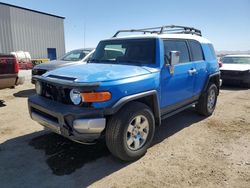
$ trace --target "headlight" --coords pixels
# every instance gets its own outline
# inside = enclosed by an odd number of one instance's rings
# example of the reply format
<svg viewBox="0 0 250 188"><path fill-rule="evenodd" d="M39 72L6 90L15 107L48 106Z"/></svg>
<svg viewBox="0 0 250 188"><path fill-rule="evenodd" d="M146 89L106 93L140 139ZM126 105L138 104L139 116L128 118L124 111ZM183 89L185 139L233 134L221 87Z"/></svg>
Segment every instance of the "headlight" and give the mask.
<svg viewBox="0 0 250 188"><path fill-rule="evenodd" d="M78 105L80 104L82 100L81 93L77 90L76 89L72 89L70 92L70 98L73 103L73 104Z"/></svg>
<svg viewBox="0 0 250 188"><path fill-rule="evenodd" d="M40 95L42 94L42 84L38 81L37 80L35 86L36 92L39 96Z"/></svg>

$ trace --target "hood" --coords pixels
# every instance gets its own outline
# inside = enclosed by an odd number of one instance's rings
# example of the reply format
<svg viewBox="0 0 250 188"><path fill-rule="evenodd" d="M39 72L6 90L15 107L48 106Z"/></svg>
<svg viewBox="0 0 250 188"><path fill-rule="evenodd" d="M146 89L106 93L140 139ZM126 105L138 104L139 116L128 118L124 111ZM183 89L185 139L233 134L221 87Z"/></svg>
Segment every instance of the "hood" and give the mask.
<svg viewBox="0 0 250 188"><path fill-rule="evenodd" d="M53 61L42 63L40 64L35 66L34 69L52 70L58 68L71 65L82 63L83 63L85 62L77 61L65 61L59 60L55 60Z"/></svg>
<svg viewBox="0 0 250 188"><path fill-rule="evenodd" d="M250 70L250 64L223 64L223 66L219 69L222 70L230 70L241 71L245 71Z"/></svg>
<svg viewBox="0 0 250 188"><path fill-rule="evenodd" d="M75 82L89 82L87 83L94 82L111 81L127 78L138 76L151 73L147 70L139 66L127 65L102 64L96 63L90 63L88 64L80 64L67 67L60 68L49 72L43 75L45 77L53 75L53 76L57 76L71 78L75 78Z"/></svg>

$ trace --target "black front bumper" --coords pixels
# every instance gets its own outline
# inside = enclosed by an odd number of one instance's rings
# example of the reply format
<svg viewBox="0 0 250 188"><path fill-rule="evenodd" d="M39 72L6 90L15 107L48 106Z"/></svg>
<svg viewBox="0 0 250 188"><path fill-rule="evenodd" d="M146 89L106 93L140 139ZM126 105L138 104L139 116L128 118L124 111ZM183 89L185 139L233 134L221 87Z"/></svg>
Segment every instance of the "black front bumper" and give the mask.
<svg viewBox="0 0 250 188"><path fill-rule="evenodd" d="M81 119L91 119L104 118L104 110L102 109L87 108L85 107L70 105L63 104L37 95L29 97L28 102L29 111L31 118L37 121L37 118L39 118L39 123L53 131L66 137L72 140L82 142L91 142L97 139L101 136L101 132L99 133L94 132L92 133L80 133L73 128L73 124L74 120Z"/></svg>
<svg viewBox="0 0 250 188"><path fill-rule="evenodd" d="M223 84L245 84L249 85L250 83L250 73L247 71L235 71L221 70L221 79L223 80Z"/></svg>

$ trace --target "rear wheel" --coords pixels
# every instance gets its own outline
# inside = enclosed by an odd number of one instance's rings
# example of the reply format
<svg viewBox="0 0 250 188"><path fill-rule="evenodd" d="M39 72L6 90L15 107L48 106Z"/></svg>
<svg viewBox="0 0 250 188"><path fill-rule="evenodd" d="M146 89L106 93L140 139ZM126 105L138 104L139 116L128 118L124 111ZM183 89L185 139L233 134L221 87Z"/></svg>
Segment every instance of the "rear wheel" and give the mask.
<svg viewBox="0 0 250 188"><path fill-rule="evenodd" d="M213 83L210 83L207 88L206 92L201 96L198 102L195 107L196 107L197 112L202 115L207 116L213 115L212 114L215 108L217 102L218 90L217 86Z"/></svg>
<svg viewBox="0 0 250 188"><path fill-rule="evenodd" d="M149 107L142 103L138 102L132 102L127 105L123 107L120 111L111 117L108 122L106 130L106 140L107 146L113 155L125 161L131 161L136 160L141 157L145 154L152 141L154 135L155 125L154 117L152 112Z"/></svg>

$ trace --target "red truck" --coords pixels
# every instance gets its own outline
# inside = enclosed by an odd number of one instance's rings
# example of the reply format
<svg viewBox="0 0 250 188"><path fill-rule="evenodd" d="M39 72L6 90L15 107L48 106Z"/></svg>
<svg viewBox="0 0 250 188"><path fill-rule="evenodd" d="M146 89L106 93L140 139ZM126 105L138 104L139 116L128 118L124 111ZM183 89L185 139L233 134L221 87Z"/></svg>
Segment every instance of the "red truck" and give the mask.
<svg viewBox="0 0 250 188"><path fill-rule="evenodd" d="M16 85L23 84L24 82L24 77L22 77L18 76L19 70L19 65L15 56L14 55L4 54L0 54L0 89L8 88L12 88L16 86Z"/></svg>

